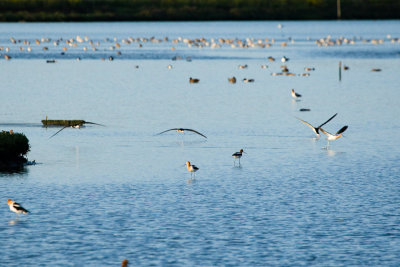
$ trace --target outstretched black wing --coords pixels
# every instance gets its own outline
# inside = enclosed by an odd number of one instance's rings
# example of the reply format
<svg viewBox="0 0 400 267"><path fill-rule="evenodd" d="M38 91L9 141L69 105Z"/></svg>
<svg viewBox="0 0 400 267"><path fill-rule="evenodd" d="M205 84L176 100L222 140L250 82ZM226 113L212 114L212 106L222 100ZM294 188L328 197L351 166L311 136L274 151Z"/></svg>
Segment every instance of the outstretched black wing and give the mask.
<svg viewBox="0 0 400 267"><path fill-rule="evenodd" d="M317 127L319 128L323 126L333 119L338 113L335 114L330 118L326 121Z"/></svg>
<svg viewBox="0 0 400 267"><path fill-rule="evenodd" d="M169 129L164 131L157 134L155 135L159 135L169 131L176 130L178 130L178 128L171 128L173 129Z"/></svg>
<svg viewBox="0 0 400 267"><path fill-rule="evenodd" d="M208 138L206 136L195 130L191 129L182 129L185 131L190 131L198 134L204 137L204 138Z"/></svg>
<svg viewBox="0 0 400 267"><path fill-rule="evenodd" d="M105 125L92 122L90 122L84 121L83 124L91 124L95 125L104 126L105 128Z"/></svg>
<svg viewBox="0 0 400 267"><path fill-rule="evenodd" d="M337 130L339 131L335 134L338 135L342 133L347 130L348 126L347 125L343 127L339 130Z"/></svg>
<svg viewBox="0 0 400 267"><path fill-rule="evenodd" d="M49 138L49 139L56 135L63 130L68 127L70 126L65 126L62 128L50 137Z"/></svg>

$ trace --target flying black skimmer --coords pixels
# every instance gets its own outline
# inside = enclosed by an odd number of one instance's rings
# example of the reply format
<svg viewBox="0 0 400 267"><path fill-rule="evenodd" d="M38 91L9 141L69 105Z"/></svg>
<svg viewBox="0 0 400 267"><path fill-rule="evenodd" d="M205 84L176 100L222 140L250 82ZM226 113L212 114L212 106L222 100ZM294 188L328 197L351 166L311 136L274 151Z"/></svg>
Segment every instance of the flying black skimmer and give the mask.
<svg viewBox="0 0 400 267"><path fill-rule="evenodd" d="M82 124L90 124L102 126L106 126L101 124L90 122L83 121L85 122L78 124L69 126L65 126L58 131L56 133L49 137L49 139L53 137L66 128L70 127L73 128L80 128L84 125Z"/></svg>
<svg viewBox="0 0 400 267"><path fill-rule="evenodd" d="M15 203L17 202L10 200L12 199L8 199L7 203L9 206L10 210L18 214L22 214L20 213L26 214L30 212L24 208L18 203Z"/></svg>
<svg viewBox="0 0 400 267"><path fill-rule="evenodd" d="M247 153L242 149L241 148L239 152L236 152L233 154L232 155L234 158L235 159L234 164L234 166L237 158L239 159L239 167L240 165L240 158L241 158L243 153Z"/></svg>
<svg viewBox="0 0 400 267"><path fill-rule="evenodd" d="M347 130L348 126L346 126L348 125L344 126L339 130L335 133L337 134L332 134L326 131L322 128L320 128L321 132L328 136L327 137L326 139L328 140L327 147L325 148L329 148L330 141L334 141L343 136L342 133Z"/></svg>
<svg viewBox="0 0 400 267"><path fill-rule="evenodd" d="M245 78L244 77L243 82L248 83L254 82L256 80L252 79L249 79Z"/></svg>
<svg viewBox="0 0 400 267"><path fill-rule="evenodd" d="M189 80L190 83L199 83L200 80L195 78L190 77Z"/></svg>
<svg viewBox="0 0 400 267"><path fill-rule="evenodd" d="M191 174L191 179L194 175L195 178L195 172L199 170L200 169L196 166L191 164L190 161L187 161L186 164L187 169Z"/></svg>
<svg viewBox="0 0 400 267"><path fill-rule="evenodd" d="M173 129L169 129L164 131L157 134L155 135L159 135L169 131L176 131L182 133L184 133L186 131L194 132L195 133L204 137L204 138L208 138L206 136L197 131L192 129L180 128L171 128Z"/></svg>
<svg viewBox="0 0 400 267"><path fill-rule="evenodd" d="M319 139L320 135L319 131L322 126L326 124L334 118L337 114L337 113L335 114L326 121L317 127L312 126L311 124L297 117L295 118L297 119L304 123L312 129Z"/></svg>
<svg viewBox="0 0 400 267"><path fill-rule="evenodd" d="M295 92L293 88L291 91L291 93L292 97L296 99L301 97L302 95Z"/></svg>

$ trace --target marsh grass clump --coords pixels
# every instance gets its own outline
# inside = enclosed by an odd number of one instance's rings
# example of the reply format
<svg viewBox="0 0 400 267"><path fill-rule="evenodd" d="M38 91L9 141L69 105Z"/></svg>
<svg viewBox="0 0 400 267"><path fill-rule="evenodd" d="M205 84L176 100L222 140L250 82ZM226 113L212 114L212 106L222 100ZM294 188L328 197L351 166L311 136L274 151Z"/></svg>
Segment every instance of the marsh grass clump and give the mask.
<svg viewBox="0 0 400 267"><path fill-rule="evenodd" d="M25 135L21 133L15 133L14 134L12 130L8 132L4 131L0 132L0 168L17 167L22 165L27 162L25 155L29 152L30 148L29 141Z"/></svg>

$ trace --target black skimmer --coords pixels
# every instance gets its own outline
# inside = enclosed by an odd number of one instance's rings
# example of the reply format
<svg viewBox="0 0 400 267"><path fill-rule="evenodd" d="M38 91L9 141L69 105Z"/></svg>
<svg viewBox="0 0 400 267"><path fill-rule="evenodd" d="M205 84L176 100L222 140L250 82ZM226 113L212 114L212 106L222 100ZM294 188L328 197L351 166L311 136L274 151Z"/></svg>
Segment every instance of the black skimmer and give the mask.
<svg viewBox="0 0 400 267"><path fill-rule="evenodd" d="M319 139L320 135L319 131L322 126L326 124L334 118L337 114L337 113L335 114L326 121L317 127L312 126L311 124L297 117L295 118L297 119L304 123L312 129Z"/></svg>
<svg viewBox="0 0 400 267"><path fill-rule="evenodd" d="M24 208L18 203L15 203L17 202L10 200L12 199L8 199L7 203L9 206L10 210L18 214L22 214L20 213L26 214L30 212Z"/></svg>
<svg viewBox="0 0 400 267"><path fill-rule="evenodd" d="M245 78L244 77L243 82L248 83L254 82L256 80L252 79L249 79Z"/></svg>
<svg viewBox="0 0 400 267"><path fill-rule="evenodd" d="M190 77L189 80L190 83L199 83L200 80L195 78Z"/></svg>
<svg viewBox="0 0 400 267"><path fill-rule="evenodd" d="M247 153L242 149L241 148L239 152L236 152L233 154L232 155L234 158L235 159L234 164L234 166L237 158L239 159L239 167L240 165L240 158L241 158L243 153Z"/></svg>
<svg viewBox="0 0 400 267"><path fill-rule="evenodd" d="M248 68L248 65L246 64L244 65L240 65L238 66L241 70L242 69Z"/></svg>
<svg viewBox="0 0 400 267"><path fill-rule="evenodd" d="M291 93L292 97L296 99L302 97L302 95L295 92L293 88L291 91Z"/></svg>
<svg viewBox="0 0 400 267"><path fill-rule="evenodd" d="M237 83L236 82L236 78L234 77L230 78L228 78L228 81L233 84Z"/></svg>
<svg viewBox="0 0 400 267"><path fill-rule="evenodd" d="M106 126L101 124L90 122L86 122L86 121L80 124L68 126L65 126L58 131L56 133L49 137L49 139L53 137L66 128L70 127L73 128L80 128L84 125L82 124L90 124L102 126Z"/></svg>
<svg viewBox="0 0 400 267"><path fill-rule="evenodd" d="M176 131L182 133L184 133L186 131L194 132L195 133L204 137L204 138L208 138L206 136L197 131L192 129L180 128L171 128L173 129L169 129L164 131L157 134L155 135L159 135L169 131Z"/></svg>
<svg viewBox="0 0 400 267"><path fill-rule="evenodd" d="M191 173L191 179L194 175L195 178L195 172L199 170L199 168L197 166L193 165L188 161L186 163L187 170Z"/></svg>
<svg viewBox="0 0 400 267"><path fill-rule="evenodd" d="M337 134L332 134L328 132L321 128L320 129L323 133L328 136L327 137L326 139L328 140L327 147L326 146L327 150L329 147L330 141L334 141L343 136L342 133L347 130L348 126L344 126L339 130L335 133Z"/></svg>

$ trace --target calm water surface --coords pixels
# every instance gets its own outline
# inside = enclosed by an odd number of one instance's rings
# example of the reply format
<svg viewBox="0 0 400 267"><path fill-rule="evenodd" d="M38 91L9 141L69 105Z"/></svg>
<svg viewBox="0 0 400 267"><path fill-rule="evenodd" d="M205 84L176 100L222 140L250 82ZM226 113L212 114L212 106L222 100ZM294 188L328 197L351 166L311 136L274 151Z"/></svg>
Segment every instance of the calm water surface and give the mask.
<svg viewBox="0 0 400 267"><path fill-rule="evenodd" d="M119 266L124 257L134 266L395 266L400 262L400 189L399 92L400 43L391 39L400 37L400 21L360 21L326 22L307 22L101 23L0 23L0 44L3 48L0 63L0 129L24 133L29 139L31 147L28 158L39 163L17 172L0 173L0 266ZM170 41L179 38L250 38L276 40L270 48L235 48L225 45L218 49L189 47L182 42L174 44ZM339 114L323 128L333 133L345 125L350 125L344 137L333 142L327 151L325 136L315 139L311 130L294 117L299 117L317 126L335 113ZM89 125L81 129L66 129L49 139L59 128L42 128L40 122L46 115L50 119L82 119L107 126ZM84 42L76 47L65 45L65 39L87 36L99 44L96 51L83 51ZM314 42L329 35L333 40L342 36L356 41L353 45L318 47ZM285 63L292 73L303 74L305 67L314 67L309 76L271 76L281 70L280 58L285 55L291 59ZM32 213L18 218L5 205L8 197L24 205ZM169 42L123 44L122 39L131 37L169 38ZM179 134L175 132L157 135L161 131L177 127L193 128L206 135L207 139L191 133ZM184 166L187 159L200 168L193 181ZM239 167L234 165L232 154L242 148L246 151ZM301 102L292 100L289 92L293 88L303 95ZM351 68L342 72L342 82L338 80L338 61ZM51 38L50 42L36 45L34 39ZM200 78L200 84L188 84L189 77ZM31 42L32 51L27 53L23 40ZM229 84L227 78L234 76L239 80L236 84ZM242 83L243 78L255 78L255 83ZM377 46L369 42L373 39L385 41ZM119 49L110 49L117 41L122 45ZM56 59L56 64L47 64L46 59ZM238 64L248 64L248 69L239 69ZM277 58L275 62L267 61L268 55ZM13 45L9 37L22 41ZM58 47L51 42L63 38ZM310 108L310 112L300 112L299 108ZM382 72L371 72L371 68L380 68ZM8 61L4 60L5 53L13 58ZM69 48L62 56L62 47ZM279 46L286 40L288 47ZM173 61L174 55L183 59Z"/></svg>

